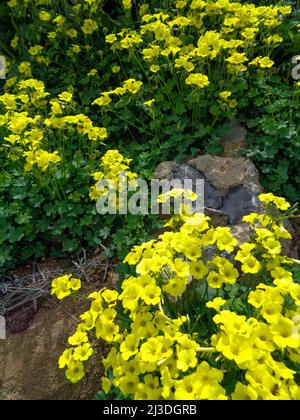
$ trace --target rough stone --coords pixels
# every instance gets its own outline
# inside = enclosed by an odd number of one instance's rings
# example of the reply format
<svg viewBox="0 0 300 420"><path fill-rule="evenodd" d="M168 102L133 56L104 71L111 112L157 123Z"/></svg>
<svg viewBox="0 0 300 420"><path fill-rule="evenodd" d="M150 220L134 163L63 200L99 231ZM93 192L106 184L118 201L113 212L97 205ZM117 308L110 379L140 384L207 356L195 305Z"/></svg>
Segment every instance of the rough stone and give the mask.
<svg viewBox="0 0 300 420"><path fill-rule="evenodd" d="M211 218L211 222L214 227L219 226L230 226L234 235L240 243L248 241L251 233L249 227L246 223L242 223L243 216L253 212L261 213L263 209L257 197L263 190L259 182L259 177L258 172L251 160L243 157L223 157L207 155L202 155L198 157L190 160L186 163L180 164L173 162L164 162L157 167L156 173L156 177L161 179L163 178L172 179L177 178L181 180L190 179L194 181L193 185L194 187L197 179L204 179L205 194L204 195L205 214ZM282 240L282 253L297 259L296 248L292 241L288 240ZM286 226L294 238L293 228L290 222L286 222ZM240 133L233 134L231 140L241 138L242 135L240 127ZM295 224L294 228L300 232L300 227Z"/></svg>
<svg viewBox="0 0 300 420"><path fill-rule="evenodd" d="M181 164L174 173L174 178L178 178L182 181L186 179L189 179L193 181L193 191L196 191L196 180L200 179L204 180L204 197L205 207L214 209L218 209L222 204L222 200L220 195L214 186L207 180L205 175L203 172L199 171L191 166L186 164Z"/></svg>
<svg viewBox="0 0 300 420"><path fill-rule="evenodd" d="M299 259L297 243L297 238L299 238L297 231L294 224L289 220L285 220L284 222L284 226L292 236L292 240L288 239L281 239L282 253L283 254L295 259Z"/></svg>
<svg viewBox="0 0 300 420"><path fill-rule="evenodd" d="M248 186L240 186L236 187L232 190L224 197L222 207L219 209L223 212L228 216L229 220L229 224L233 225L239 222L245 215L258 210L259 206L259 201L257 195L252 192Z"/></svg>
<svg viewBox="0 0 300 420"><path fill-rule="evenodd" d="M222 211L218 209L206 208L205 209L205 215L210 217L211 219L211 223L213 227L223 226L224 227L229 225L229 220L228 215L227 215Z"/></svg>
<svg viewBox="0 0 300 420"><path fill-rule="evenodd" d="M207 155L202 155L198 157L190 160L186 163L166 162L161 163L157 168L155 172L155 177L159 179L178 179L182 181L186 179L193 180L193 188L195 192L196 180L204 179L204 199L205 213L211 217L213 225L218 226L234 225L241 222L243 216L254 211L259 211L259 206L258 195L262 192L262 188L259 183L259 176L256 168L249 158L238 157L232 158Z"/></svg>
<svg viewBox="0 0 300 420"><path fill-rule="evenodd" d="M207 155L203 155L189 161L188 164L200 171L204 173L207 179L218 191L221 195L223 197L235 187L244 186L248 186L254 194L259 194L262 190L262 189L259 183L259 177L257 169L250 159L241 157L237 158L230 158Z"/></svg>
<svg viewBox="0 0 300 420"><path fill-rule="evenodd" d="M154 176L157 179L166 179L170 180L174 178L174 172L178 169L179 165L178 163L171 161L165 161L167 162L163 162L158 165L155 171Z"/></svg>
<svg viewBox="0 0 300 420"><path fill-rule="evenodd" d="M222 137L220 141L222 146L223 146L224 150L223 156L228 157L232 157L238 155L240 151L244 149L247 144L246 140L247 132L246 128L236 121L230 121L228 124L228 133Z"/></svg>
<svg viewBox="0 0 300 420"><path fill-rule="evenodd" d="M231 226L231 232L234 238L235 237L237 240L239 245L241 244L249 241L251 235L251 231L250 226L246 223L241 223L233 226Z"/></svg>

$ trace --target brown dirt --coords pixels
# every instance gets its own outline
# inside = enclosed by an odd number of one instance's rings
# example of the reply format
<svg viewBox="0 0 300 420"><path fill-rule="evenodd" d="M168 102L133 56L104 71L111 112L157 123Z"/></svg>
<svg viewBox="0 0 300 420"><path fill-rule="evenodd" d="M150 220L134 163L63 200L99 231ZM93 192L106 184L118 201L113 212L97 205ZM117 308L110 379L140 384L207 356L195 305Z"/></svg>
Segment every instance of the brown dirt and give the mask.
<svg viewBox="0 0 300 420"><path fill-rule="evenodd" d="M292 218L291 221L294 231L295 234L294 235L293 239L298 252L299 257L300 255L300 218L298 217L296 218Z"/></svg>
<svg viewBox="0 0 300 420"><path fill-rule="evenodd" d="M93 361L88 369L85 379L76 385L72 385L65 379L64 372L59 370L57 363L60 355L66 347L67 339L73 332L77 325L79 315L88 308L89 302L83 298L68 298L64 301L59 302L53 298L49 298L42 303L40 308L32 317L32 310L26 314L26 309L19 311L15 325L15 330L22 327L22 319L29 329L15 334L9 331L7 339L0 341L0 399L9 400L13 399L36 400L60 400L93 399L96 392L100 387L101 367L100 358L107 350L104 345L98 347ZM116 274L109 272L105 281L93 283L84 283L83 294L86 295L94 290L98 290L103 287L114 288L116 280ZM10 321L12 331L13 321ZM28 323L27 317L31 318Z"/></svg>
<svg viewBox="0 0 300 420"><path fill-rule="evenodd" d="M24 304L24 306L19 309L14 311L10 313L6 316L6 328L9 333L15 334L23 332L27 330L31 324L36 314L42 305L42 301L40 298L35 304L31 303Z"/></svg>

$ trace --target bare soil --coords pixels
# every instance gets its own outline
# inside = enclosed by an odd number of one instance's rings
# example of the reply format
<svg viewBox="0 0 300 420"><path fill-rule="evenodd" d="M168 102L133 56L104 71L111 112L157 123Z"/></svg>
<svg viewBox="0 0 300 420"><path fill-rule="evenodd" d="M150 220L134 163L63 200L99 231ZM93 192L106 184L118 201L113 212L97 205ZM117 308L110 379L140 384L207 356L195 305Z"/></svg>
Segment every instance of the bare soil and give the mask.
<svg viewBox="0 0 300 420"><path fill-rule="evenodd" d="M101 356L107 353L107 347L100 343L95 352L92 363L88 366L86 378L76 385L71 384L65 379L64 372L58 369L58 358L66 347L68 336L74 332L79 320L79 315L89 308L89 302L83 298L69 298L59 303L55 298L47 298L34 305L30 304L26 305L15 313L10 314L8 318L8 339L0 341L0 400L64 400L93 399L96 393L100 388L100 380L102 371L101 362ZM90 282L83 282L82 296L86 296L92 291L101 289L103 287L114 289L117 276L113 271L102 273L95 273Z"/></svg>

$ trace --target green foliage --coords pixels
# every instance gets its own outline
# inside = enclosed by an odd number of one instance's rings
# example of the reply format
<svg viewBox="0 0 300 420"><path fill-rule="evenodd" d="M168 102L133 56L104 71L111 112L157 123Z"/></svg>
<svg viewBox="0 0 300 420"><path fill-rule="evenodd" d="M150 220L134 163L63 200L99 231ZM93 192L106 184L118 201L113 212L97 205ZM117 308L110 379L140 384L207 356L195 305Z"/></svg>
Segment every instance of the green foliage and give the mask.
<svg viewBox="0 0 300 420"><path fill-rule="evenodd" d="M286 196L293 202L299 201L300 197L300 119L299 92L291 89L289 83L285 82L279 75L275 75L268 80L260 79L255 80L250 89L244 104L245 108L243 109L244 115L242 119L248 130L248 145L247 154L257 165L261 173L261 180L263 184L267 189Z"/></svg>
<svg viewBox="0 0 300 420"><path fill-rule="evenodd" d="M154 229L159 227L158 220L150 216L130 216L123 218L117 215L110 215L102 216L97 213L95 203L89 199L90 171L82 165L75 162L65 165L63 179L58 172L46 175L41 186L33 180L15 171L11 173L6 170L0 172L0 272L33 259L40 258L46 255L60 257L65 253L73 254L79 252L83 247L92 249L99 246L104 248L104 255L111 257L118 255L120 259L125 257L128 251L136 242L138 237L140 242L148 240ZM51 180L59 178L59 188L49 188Z"/></svg>
<svg viewBox="0 0 300 420"><path fill-rule="evenodd" d="M73 168L70 164L66 171L75 182L70 183L67 176L64 180L60 179L60 190L49 189L49 179L44 178L43 185L39 185L33 180L16 171L10 172L8 170L0 172L1 185L0 204L0 267L12 267L29 259L41 257L48 254L57 256L64 252L77 252L84 246L96 246L99 237L98 233L101 224L94 205L88 199L88 190L89 180L85 171L80 171L82 177L72 177Z"/></svg>
<svg viewBox="0 0 300 420"><path fill-rule="evenodd" d="M300 33L295 26L299 21L299 1L279 1L276 5L292 5L293 13L271 32L264 27L260 39L272 33L279 33L284 41L279 45L269 47L259 41L246 48L249 61L256 56L269 56L276 63L272 69L259 69L249 65L247 72L228 73L225 59L230 53L199 66L196 71L206 73L211 83L203 89L192 88L184 82L189 72L174 66L175 56L167 59L160 57L162 71L155 75L146 61L142 59L142 49L153 42L147 34L137 48L118 51L105 41L106 35L132 29L138 33L142 23L137 9L145 1L135 1L131 15L122 8L121 1L100 1L90 2L62 0L47 2L17 0L17 7L8 7L3 1L0 7L0 53L6 56L8 63L8 83L0 82L1 91L12 93L14 88L10 83L15 77L17 82L31 77L44 82L49 98L56 98L63 91L72 92L74 101L68 111L70 115L86 114L95 126L106 126L109 136L106 144L87 145L74 130L57 136L52 129L43 131L46 151L58 150L62 160L58 165L44 173L22 171L16 162L7 162L8 151L2 148L3 139L9 133L0 127L0 210L0 271L22 263L29 258L38 258L45 255L79 251L83 247L104 246L106 255L123 257L134 243L144 241L159 223L152 217L121 218L116 216L99 216L88 197L92 174L97 168L99 159L107 149L117 148L127 157L134 158L136 172L142 177L150 179L157 164L164 160L182 160L188 155L194 156L200 153L221 154L222 150L219 139L224 133L225 123L231 119L237 119L247 126L249 133L247 155L253 159L260 169L262 183L269 189L294 201L299 200L300 167L299 162L299 94L291 77L292 57L300 53ZM91 104L100 93L121 86L128 77L143 81L142 91L136 94L114 97L112 106L104 110ZM174 32L180 39L184 47L197 45L197 41L204 30L221 31L222 15L205 17L202 28L179 26ZM176 13L173 1L149 0L150 13L164 12ZM220 91L230 90L238 105L230 107L220 101ZM87 35L81 30L85 19L94 19L99 29ZM22 73L19 67L22 62L29 62L33 76ZM239 1L245 4L253 3L258 6L275 5L273 1ZM42 46L41 57L30 54L29 48L38 44ZM33 112L47 119L50 111L42 106ZM51 12L51 20L42 21L39 16L41 9ZM24 165L20 149L13 157ZM143 103L155 98L155 105L151 109ZM65 19L62 25L52 20L61 16ZM113 65L122 67L119 73L112 72ZM241 39L237 29L231 39ZM68 30L77 31L73 38ZM74 52L74 46L79 47L79 52ZM94 10L90 3L98 4Z"/></svg>

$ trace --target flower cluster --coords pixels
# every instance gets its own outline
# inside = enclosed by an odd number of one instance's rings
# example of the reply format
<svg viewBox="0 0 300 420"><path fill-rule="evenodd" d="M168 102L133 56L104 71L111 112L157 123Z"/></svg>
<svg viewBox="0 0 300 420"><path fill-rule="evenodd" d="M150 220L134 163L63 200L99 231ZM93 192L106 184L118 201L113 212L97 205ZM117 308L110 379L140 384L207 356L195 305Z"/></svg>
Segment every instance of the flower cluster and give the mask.
<svg viewBox="0 0 300 420"><path fill-rule="evenodd" d="M112 90L105 92L101 93L101 96L93 101L92 105L97 105L101 107L103 107L109 105L112 101L111 96L114 95L122 96L129 92L130 93L134 95L138 92L143 84L141 81L138 81L134 79L128 79L123 83L122 87L118 87Z"/></svg>
<svg viewBox="0 0 300 420"><path fill-rule="evenodd" d="M219 80L213 81L217 84L225 86L233 82L239 74L252 71L251 67L255 66L261 69L270 69L275 63L270 57L274 50L285 39L280 35L282 20L293 11L290 6L265 6L257 7L253 4L241 3L229 0L207 1L185 1L174 1L168 10L155 10L152 14L149 5L141 4L139 10L141 21L138 28L126 27L120 31L106 35L106 41L119 59L124 60L118 53L125 50L131 59L134 68L138 60L143 59L150 72L156 75L155 80L161 89L170 74L188 85L193 85L200 89L206 88L210 83L210 79L214 77L214 68L219 70L215 72ZM220 67L227 69L227 74L222 74L222 81L220 81ZM131 9L131 2L123 2L124 7L127 11ZM257 55L258 50L265 50L267 55Z"/></svg>
<svg viewBox="0 0 300 420"><path fill-rule="evenodd" d="M133 182L137 178L137 174L128 170L130 169L129 165L132 160L125 157L118 152L118 150L108 150L105 154L101 159L100 165L101 167L101 171L96 172L92 175L96 183L91 189L90 196L91 199L95 200L99 199L103 195L107 196L110 190L114 190L115 189L119 192L127 188L126 182ZM102 186L98 183L105 180L107 184Z"/></svg>
<svg viewBox="0 0 300 420"><path fill-rule="evenodd" d="M296 374L300 360L300 283L294 275L295 264L293 260L281 254L281 239L291 237L283 223L279 208L288 208L289 204L284 199L263 193L259 198L269 206L266 214L253 213L243 219L251 231L248 242L240 243L226 227L211 227L207 216L198 213L177 215L167 224L173 228L164 232L156 239L133 248L124 262L135 268L136 274L123 280L121 292L103 289L90 295L91 309L82 315L83 321L69 341L73 347L67 349L60 358L60 368L67 367L67 377L74 383L84 375L82 361L75 362L75 355L84 346L84 358L89 350L88 335L93 331L97 339L103 339L112 346L109 354L103 358L105 373L102 379L103 390L108 394L112 387L120 390L122 394L134 399L291 399L298 400L300 396L299 379Z"/></svg>
<svg viewBox="0 0 300 420"><path fill-rule="evenodd" d="M50 94L46 92L44 82L30 78L19 81L15 78L7 79L6 86L7 92L0 96L0 102L3 112L0 116L0 127L3 131L4 147L1 151L9 158L13 160L22 155L25 159L24 171L31 171L35 165L43 171L46 171L49 165L58 163L69 148L67 142L61 143L61 138L78 135L79 146L81 142L85 142L83 136L87 136L90 141L100 143L108 137L107 130L103 127L95 126L89 117L83 114L69 115L74 105L72 92L64 91L59 94L57 98L50 98ZM55 130L59 139L56 141Z"/></svg>
<svg viewBox="0 0 300 420"><path fill-rule="evenodd" d="M79 290L81 287L81 283L80 279L74 278L73 278L72 274L68 274L70 275L65 275L61 277L57 278L52 281L52 287L51 294L56 296L59 300L61 300L70 295L74 292Z"/></svg>

